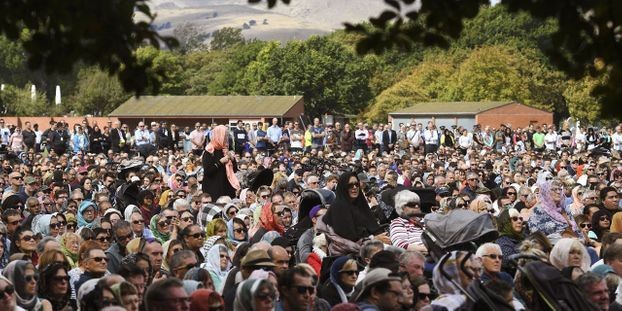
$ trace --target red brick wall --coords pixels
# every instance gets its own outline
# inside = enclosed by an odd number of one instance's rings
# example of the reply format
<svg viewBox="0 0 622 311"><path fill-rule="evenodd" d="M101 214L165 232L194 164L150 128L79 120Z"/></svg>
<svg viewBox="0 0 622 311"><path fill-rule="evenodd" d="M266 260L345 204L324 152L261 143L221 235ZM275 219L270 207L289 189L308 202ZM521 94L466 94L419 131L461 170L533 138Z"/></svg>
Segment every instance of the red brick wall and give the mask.
<svg viewBox="0 0 622 311"><path fill-rule="evenodd" d="M511 104L485 111L476 115L476 123L481 125L482 127L487 126L498 128L500 124L505 123L511 124L512 128L524 128L532 123L541 125L542 124L553 124L553 113L537 109L518 103Z"/></svg>
<svg viewBox="0 0 622 311"><path fill-rule="evenodd" d="M49 128L49 123L52 119L57 122L61 120L68 123L71 127L75 124L81 124L85 117L65 117L61 116L53 117L22 116L18 117L4 116L0 118L5 120L5 124L10 125L15 125L21 127L25 127L25 123L28 121L32 124L30 125L38 124L41 131L43 131ZM99 117L90 117L86 119L88 120L89 125L93 125L95 121L101 129L105 126L107 126L107 121L109 120L113 122L117 120L117 118Z"/></svg>

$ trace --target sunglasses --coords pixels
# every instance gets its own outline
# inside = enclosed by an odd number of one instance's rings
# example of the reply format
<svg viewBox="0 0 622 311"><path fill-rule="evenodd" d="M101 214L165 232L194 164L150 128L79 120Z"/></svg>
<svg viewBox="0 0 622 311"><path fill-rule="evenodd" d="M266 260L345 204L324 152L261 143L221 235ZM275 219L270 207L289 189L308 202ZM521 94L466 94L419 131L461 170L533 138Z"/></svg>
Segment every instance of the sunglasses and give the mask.
<svg viewBox="0 0 622 311"><path fill-rule="evenodd" d="M26 282L30 282L35 281L36 283L39 279L40 278L36 275L27 275L29 276L25 276L24 279Z"/></svg>
<svg viewBox="0 0 622 311"><path fill-rule="evenodd" d="M356 182L352 183L348 183L348 189L360 188L360 184L359 182Z"/></svg>
<svg viewBox="0 0 622 311"><path fill-rule="evenodd" d="M185 222L193 221L194 219L193 217L189 216L190 217L184 217L180 219Z"/></svg>
<svg viewBox="0 0 622 311"><path fill-rule="evenodd" d="M87 259L92 260L98 263L105 262L107 262L107 257L92 257Z"/></svg>
<svg viewBox="0 0 622 311"><path fill-rule="evenodd" d="M159 222L158 221L158 225L162 227L164 227L170 225L170 221L166 220L167 221Z"/></svg>
<svg viewBox="0 0 622 311"><path fill-rule="evenodd" d="M108 236L106 237L104 237L96 238L96 240L103 243L104 242L110 242L111 240L112 239Z"/></svg>
<svg viewBox="0 0 622 311"><path fill-rule="evenodd" d="M312 286L294 286L296 289L298 294L303 294L307 293L310 295L311 295L315 292L315 288Z"/></svg>
<svg viewBox="0 0 622 311"><path fill-rule="evenodd" d="M225 258L230 261L231 260L230 256L226 255L220 254L220 258L222 259Z"/></svg>
<svg viewBox="0 0 622 311"><path fill-rule="evenodd" d="M433 294L427 293L418 293L418 300L423 300L427 299L431 300L433 296L431 295Z"/></svg>
<svg viewBox="0 0 622 311"><path fill-rule="evenodd" d="M343 270L345 271L340 271L340 273L346 274L350 276L357 275L359 274L359 271L357 270Z"/></svg>
<svg viewBox="0 0 622 311"><path fill-rule="evenodd" d="M270 300L274 301L276 297L275 298L275 294L267 292L260 292L255 295L255 297L258 299L264 301Z"/></svg>
<svg viewBox="0 0 622 311"><path fill-rule="evenodd" d="M69 280L69 276L54 276L53 278L52 276L52 281L60 283L64 282L68 282Z"/></svg>
<svg viewBox="0 0 622 311"><path fill-rule="evenodd" d="M52 228L57 229L63 227L60 223L53 223L55 224L50 223L49 227Z"/></svg>
<svg viewBox="0 0 622 311"><path fill-rule="evenodd" d="M507 192L507 195L514 195L515 197L516 193L517 192Z"/></svg>
<svg viewBox="0 0 622 311"><path fill-rule="evenodd" d="M199 233L190 234L187 236L192 237L196 239L201 238L205 238L205 235L207 235L203 232L197 232Z"/></svg>
<svg viewBox="0 0 622 311"><path fill-rule="evenodd" d="M592 227L590 223L581 223L580 226L582 228L590 228Z"/></svg>
<svg viewBox="0 0 622 311"><path fill-rule="evenodd" d="M68 229L72 230L76 228L76 224L74 223L68 223L67 225L67 229Z"/></svg>
<svg viewBox="0 0 622 311"><path fill-rule="evenodd" d="M7 293L10 296L14 293L15 289L13 285L8 285L2 290L0 290L0 297L3 298L4 298Z"/></svg>
<svg viewBox="0 0 622 311"><path fill-rule="evenodd" d="M511 217L512 221L516 221L520 220L521 222L523 221L523 217L519 216L513 216L515 217Z"/></svg>
<svg viewBox="0 0 622 311"><path fill-rule="evenodd" d="M602 221L608 221L609 219L609 217L604 215L602 216L600 216L599 220Z"/></svg>
<svg viewBox="0 0 622 311"><path fill-rule="evenodd" d="M489 255L482 255L482 257L486 257L490 258L494 260L498 260L497 259L501 260L503 259L503 255L491 254L487 254Z"/></svg>
<svg viewBox="0 0 622 311"><path fill-rule="evenodd" d="M28 242L35 239L33 238L35 237L27 235L25 236L24 236L20 239L27 242Z"/></svg>
<svg viewBox="0 0 622 311"><path fill-rule="evenodd" d="M145 223L144 222L143 220L135 220L131 222L136 225L141 224Z"/></svg>

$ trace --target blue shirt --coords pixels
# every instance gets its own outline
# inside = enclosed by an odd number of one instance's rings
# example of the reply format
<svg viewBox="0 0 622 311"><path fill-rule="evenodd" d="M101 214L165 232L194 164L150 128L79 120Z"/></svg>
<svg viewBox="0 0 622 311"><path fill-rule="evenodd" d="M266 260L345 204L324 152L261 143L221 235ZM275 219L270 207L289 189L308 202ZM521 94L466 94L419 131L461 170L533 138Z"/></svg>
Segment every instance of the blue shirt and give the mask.
<svg viewBox="0 0 622 311"><path fill-rule="evenodd" d="M324 137L314 138L316 137L312 138L312 143L315 145L322 146L324 143ZM320 127L314 127L316 126L312 127L312 134L320 134L324 133L324 128Z"/></svg>
<svg viewBox="0 0 622 311"><path fill-rule="evenodd" d="M282 130L279 126L275 125L271 126L270 126L267 131L267 135L273 143L277 144L279 141L282 135Z"/></svg>
<svg viewBox="0 0 622 311"><path fill-rule="evenodd" d="M257 140L256 147L259 148L266 148L266 142L263 140L259 140L259 138L260 138L266 137L267 133L264 131L260 129L258 130L256 135L258 139Z"/></svg>

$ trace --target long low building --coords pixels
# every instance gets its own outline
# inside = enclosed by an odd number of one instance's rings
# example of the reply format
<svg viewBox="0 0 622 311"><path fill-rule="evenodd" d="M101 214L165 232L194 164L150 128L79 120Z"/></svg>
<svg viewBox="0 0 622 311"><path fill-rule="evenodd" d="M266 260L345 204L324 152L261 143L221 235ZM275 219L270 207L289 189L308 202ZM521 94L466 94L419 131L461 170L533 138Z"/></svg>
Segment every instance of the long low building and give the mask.
<svg viewBox="0 0 622 311"><path fill-rule="evenodd" d="M553 113L516 102L510 101L503 102L423 102L404 109L389 113L389 121L392 121L395 129L400 124L421 123L425 126L427 122L434 117L438 127L442 126L449 127L453 125L461 126L470 129L477 124L483 127L488 126L497 128L502 124L509 124L514 128L524 128L532 124L536 125L549 124L553 124Z"/></svg>
<svg viewBox="0 0 622 311"><path fill-rule="evenodd" d="M239 119L246 123L267 122L276 117L281 121L291 121L297 119L304 114L304 101L302 96L142 96L131 98L108 115L117 118L122 122L126 123L132 127L142 121L146 123L164 121L169 124L174 123L179 127L190 126L197 122L235 125Z"/></svg>

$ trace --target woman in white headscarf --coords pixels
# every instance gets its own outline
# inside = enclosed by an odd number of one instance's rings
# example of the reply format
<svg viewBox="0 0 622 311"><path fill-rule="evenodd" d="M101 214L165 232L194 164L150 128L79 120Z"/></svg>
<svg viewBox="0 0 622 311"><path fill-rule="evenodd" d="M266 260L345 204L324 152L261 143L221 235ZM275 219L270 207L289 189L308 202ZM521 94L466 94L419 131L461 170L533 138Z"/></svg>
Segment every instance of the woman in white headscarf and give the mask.
<svg viewBox="0 0 622 311"><path fill-rule="evenodd" d="M214 244L210 249L207 254L206 258L206 262L202 266L202 268L206 269L211 275L215 290L221 294L222 294L225 281L228 273L231 268L231 259L227 247L221 244Z"/></svg>

